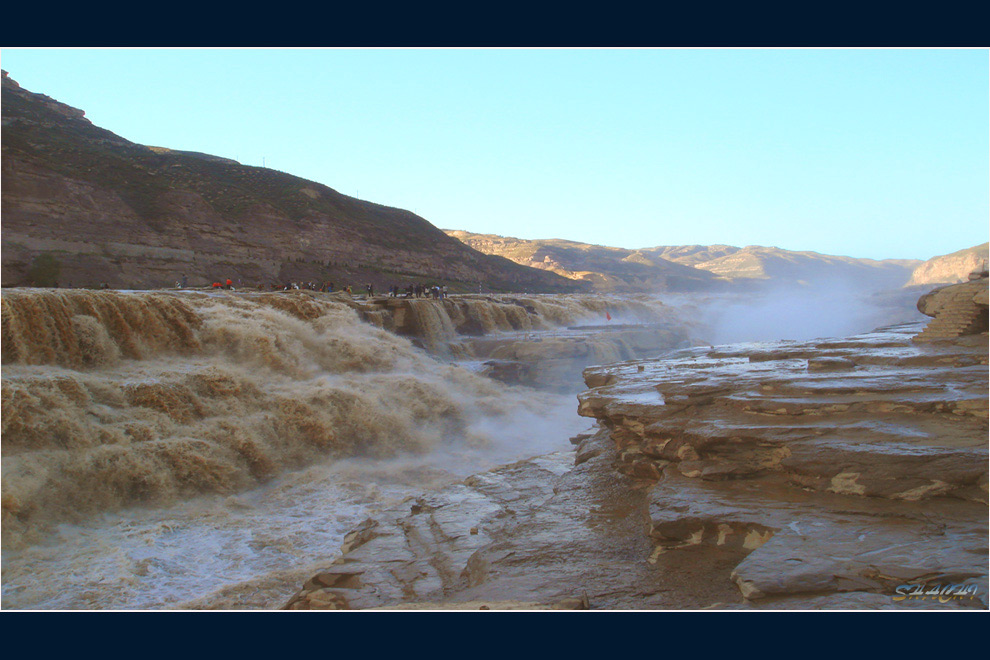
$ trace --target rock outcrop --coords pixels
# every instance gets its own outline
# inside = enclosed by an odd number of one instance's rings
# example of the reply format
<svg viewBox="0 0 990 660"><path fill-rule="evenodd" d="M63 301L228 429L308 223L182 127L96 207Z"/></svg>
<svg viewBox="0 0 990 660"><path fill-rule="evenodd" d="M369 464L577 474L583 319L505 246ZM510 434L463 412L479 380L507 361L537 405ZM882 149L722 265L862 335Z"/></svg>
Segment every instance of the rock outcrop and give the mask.
<svg viewBox="0 0 990 660"><path fill-rule="evenodd" d="M597 419L600 431L571 439L576 451L524 460L407 501L367 520L348 536L338 556L285 603L284 609L430 608L485 609L589 608L950 609L987 607L987 347L985 336L927 345L910 342L918 323L845 339L684 350L668 357L587 368L588 391L579 396L581 414Z"/></svg>
<svg viewBox="0 0 990 660"><path fill-rule="evenodd" d="M347 536L338 559L308 581L283 605L283 610L392 608L469 609L620 609L700 607L736 597L732 583L711 584L703 577L722 557L695 558L677 570L663 571L647 561L652 547L643 531L648 523L648 497L632 478L615 474L611 467L616 451L604 434L588 439L581 464L573 467L574 453L564 452L518 462L474 477L441 491L405 501L404 505L368 520Z"/></svg>
<svg viewBox="0 0 990 660"><path fill-rule="evenodd" d="M934 341L950 339L970 335L986 334L988 330L988 279L985 271L976 271L970 281L937 289L926 294L919 299L917 306L922 313L934 318L921 333L914 338L915 341Z"/></svg>
<svg viewBox="0 0 990 660"><path fill-rule="evenodd" d="M922 584L957 585L980 598L952 600L986 607L987 527L987 335L936 344L911 343L916 324L847 339L775 345L771 347L688 351L662 361L643 361L588 369L585 374L590 390L580 396L580 413L600 420L619 449L618 470L650 484L650 533L657 557L698 547L743 549L745 556L730 572L746 602L777 607L874 607Z"/></svg>

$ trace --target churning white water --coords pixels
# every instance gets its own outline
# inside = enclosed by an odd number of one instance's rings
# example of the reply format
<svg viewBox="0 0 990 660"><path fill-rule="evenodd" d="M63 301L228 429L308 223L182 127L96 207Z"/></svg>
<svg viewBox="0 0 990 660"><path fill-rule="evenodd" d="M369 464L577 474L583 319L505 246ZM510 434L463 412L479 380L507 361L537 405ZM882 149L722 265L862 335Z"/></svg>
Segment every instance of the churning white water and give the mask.
<svg viewBox="0 0 990 660"><path fill-rule="evenodd" d="M4 609L278 608L305 582L332 561L345 534L374 512L411 496L501 464L568 448L568 438L589 429L587 420L577 415L575 397L500 383L477 374L487 358L524 363L539 361L541 373L579 380L581 365L645 355L661 342L682 341L684 334L671 330L607 332L580 342L567 327L607 323L656 324L669 317L670 309L646 297L525 297L507 304L486 300L414 301L407 307L426 347L451 341L455 327L483 336L461 353L464 366L436 359L407 340L363 321L351 306L333 298L296 294L256 294L17 290L2 296L2 524L2 605ZM717 305L724 317L734 308Z"/></svg>
<svg viewBox="0 0 990 660"><path fill-rule="evenodd" d="M499 384L455 365L435 360L403 339L364 324L347 305L308 298L185 296L134 293L38 291L4 295L2 607L41 609L110 608L270 608L280 606L313 572L330 563L344 535L374 511L419 492L507 462L569 447L567 439L589 425L576 415L574 398Z"/></svg>
<svg viewBox="0 0 990 660"><path fill-rule="evenodd" d="M137 507L98 515L84 524L60 524L43 543L3 552L3 608L52 609L156 609L165 607L242 609L279 607L312 575L330 563L345 534L370 515L415 494L506 462L568 448L567 437L586 429L588 421L576 416L572 397L539 395L543 399L540 413L518 411L514 420L478 418L472 431L476 438L484 438L485 448L455 442L427 454L391 459L345 459L288 473L260 487L236 495L199 497L167 507Z"/></svg>

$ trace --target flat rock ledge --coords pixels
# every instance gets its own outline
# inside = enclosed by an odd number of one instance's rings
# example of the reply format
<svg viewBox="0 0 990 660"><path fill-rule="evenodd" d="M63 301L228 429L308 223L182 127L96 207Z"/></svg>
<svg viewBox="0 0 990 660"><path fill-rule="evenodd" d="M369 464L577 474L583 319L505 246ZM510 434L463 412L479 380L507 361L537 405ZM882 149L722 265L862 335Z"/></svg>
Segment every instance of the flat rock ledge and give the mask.
<svg viewBox="0 0 990 660"><path fill-rule="evenodd" d="M588 441L601 443L601 454L575 467L573 450L532 458L477 475L442 490L406 500L402 505L366 521L346 537L339 556L322 572L312 577L282 609L579 609L634 607L644 598L660 605L664 590L657 587L658 573L646 560L652 548L644 532L648 523L646 499L631 479L610 469L616 453L604 433Z"/></svg>
<svg viewBox="0 0 990 660"><path fill-rule="evenodd" d="M661 359L630 361L584 371L589 390L579 396L581 414L598 419L598 433L572 438L573 450L524 460L408 500L365 521L348 535L338 555L284 604L283 609L954 609L987 607L987 335L932 343L912 343L920 323L845 339L684 350Z"/></svg>
<svg viewBox="0 0 990 660"><path fill-rule="evenodd" d="M627 475L650 482L650 535L656 547L653 558L695 547L739 548L747 554L730 573L747 603L775 607L874 607L883 602L906 606L987 606L987 406L987 334L923 344L912 342L918 323L845 339L682 351L663 360L637 361L585 370L589 390L579 396L581 414L600 420L620 453L615 467ZM922 589L945 588L965 594L961 597L893 598Z"/></svg>

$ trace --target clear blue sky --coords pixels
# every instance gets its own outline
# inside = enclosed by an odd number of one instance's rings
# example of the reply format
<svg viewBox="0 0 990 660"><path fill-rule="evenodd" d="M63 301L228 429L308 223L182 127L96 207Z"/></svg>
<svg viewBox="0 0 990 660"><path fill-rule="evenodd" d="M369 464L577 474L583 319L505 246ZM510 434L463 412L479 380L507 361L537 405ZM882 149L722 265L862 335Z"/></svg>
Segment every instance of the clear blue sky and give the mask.
<svg viewBox="0 0 990 660"><path fill-rule="evenodd" d="M985 242L990 234L988 50L510 50L36 50L16 48L0 51L0 65L24 87L83 109L94 123L138 143L206 152L285 171L364 199L412 210L439 227L530 238L562 238L629 248L681 244L766 245L870 258L927 258Z"/></svg>

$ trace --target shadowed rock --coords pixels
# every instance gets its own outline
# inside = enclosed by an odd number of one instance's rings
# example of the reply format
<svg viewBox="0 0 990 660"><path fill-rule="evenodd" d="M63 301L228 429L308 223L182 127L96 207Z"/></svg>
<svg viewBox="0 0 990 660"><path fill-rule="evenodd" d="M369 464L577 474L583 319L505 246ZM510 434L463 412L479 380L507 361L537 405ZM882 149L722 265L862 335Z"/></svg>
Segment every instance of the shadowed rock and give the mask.
<svg viewBox="0 0 990 660"><path fill-rule="evenodd" d="M934 318L914 340L919 341L935 341L985 333L988 329L988 281L985 271L974 273L971 281L939 288L921 297L917 305L919 311Z"/></svg>

